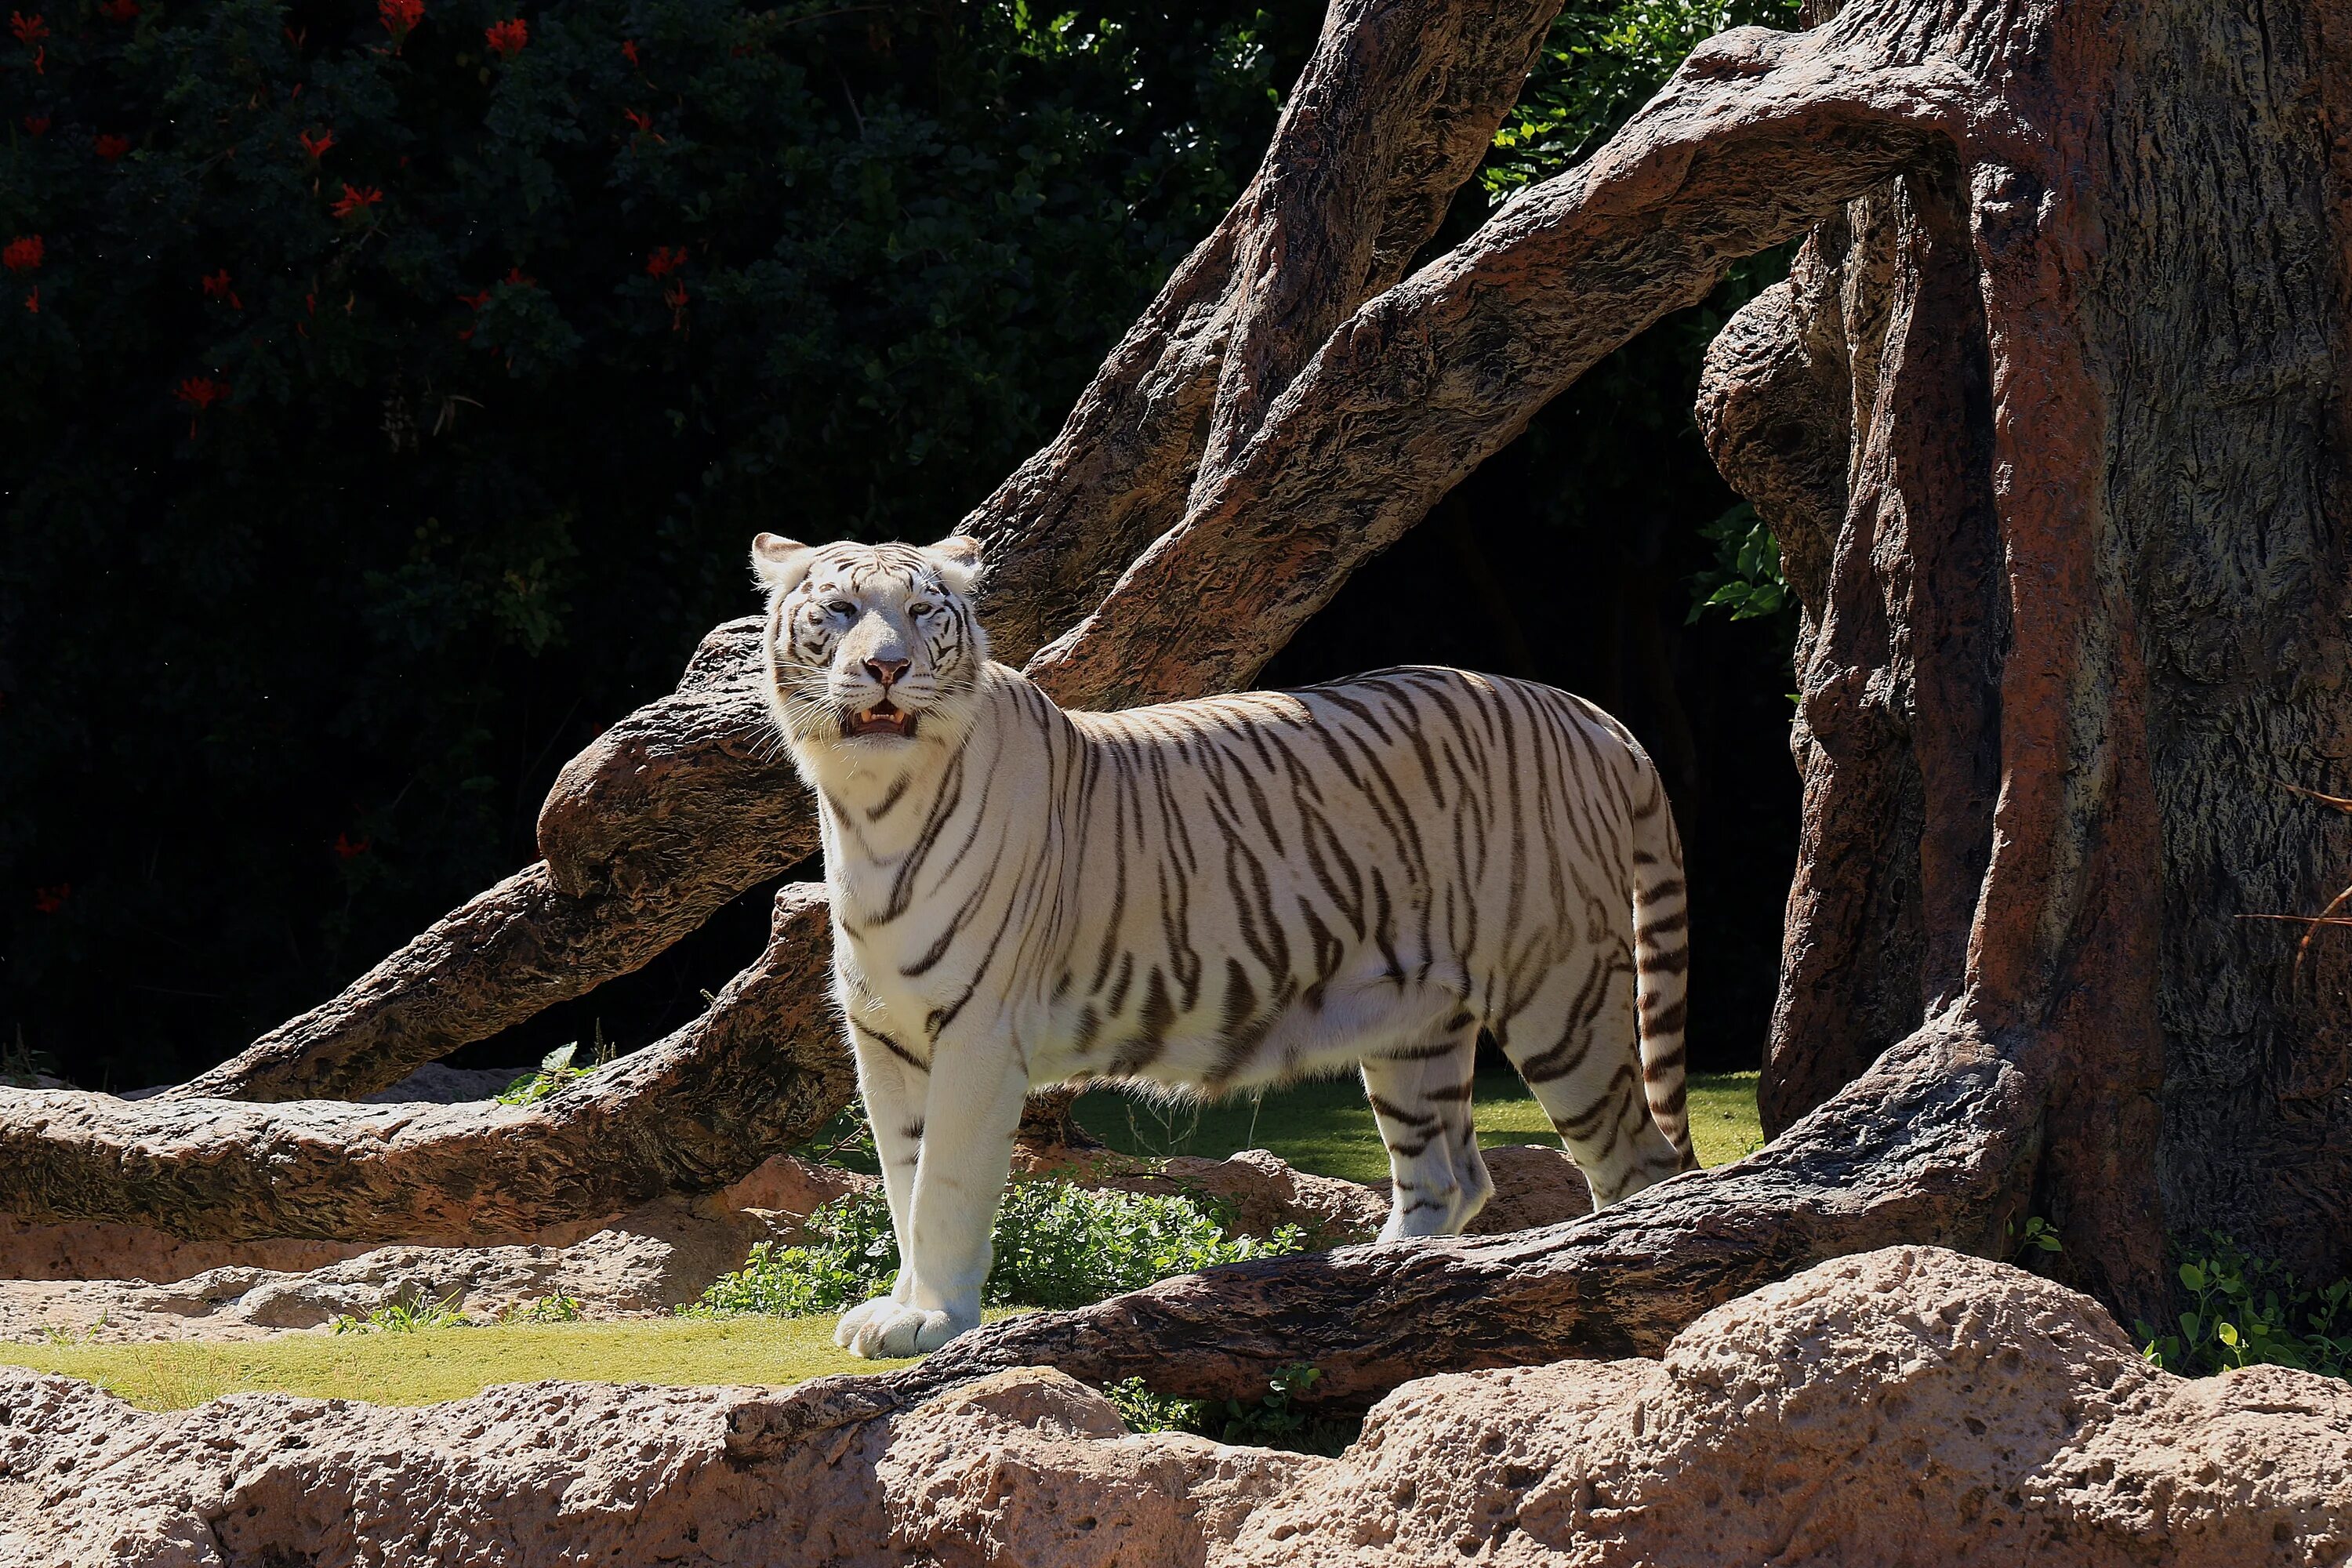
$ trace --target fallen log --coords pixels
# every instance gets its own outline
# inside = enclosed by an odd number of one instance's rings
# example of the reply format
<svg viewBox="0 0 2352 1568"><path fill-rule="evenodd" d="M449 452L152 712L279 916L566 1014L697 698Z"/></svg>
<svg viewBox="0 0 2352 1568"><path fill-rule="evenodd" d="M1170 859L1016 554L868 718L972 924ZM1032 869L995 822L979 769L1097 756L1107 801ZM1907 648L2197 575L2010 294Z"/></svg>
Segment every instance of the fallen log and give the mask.
<svg viewBox="0 0 2352 1568"><path fill-rule="evenodd" d="M148 1224L191 1239L328 1238L354 1241L463 1237L478 1245L526 1240L551 1226L612 1215L673 1190L707 1191L731 1184L832 1114L854 1094L854 1070L830 1015L805 1003L823 990L829 964L829 915L820 885L791 884L780 892L767 951L722 991L710 1009L671 1036L526 1105L358 1105L324 1101L266 1104L211 1099L127 1101L89 1091L0 1089L0 1206L26 1221L93 1220Z"/></svg>

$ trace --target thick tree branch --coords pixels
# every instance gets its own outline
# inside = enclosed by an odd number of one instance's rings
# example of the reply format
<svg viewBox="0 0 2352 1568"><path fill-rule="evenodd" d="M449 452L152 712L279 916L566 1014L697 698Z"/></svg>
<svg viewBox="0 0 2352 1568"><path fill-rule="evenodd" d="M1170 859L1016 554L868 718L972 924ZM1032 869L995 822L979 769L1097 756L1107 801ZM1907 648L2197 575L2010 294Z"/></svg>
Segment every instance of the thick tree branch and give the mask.
<svg viewBox="0 0 2352 1568"><path fill-rule="evenodd" d="M1112 707L1216 690L1246 681L1362 561L1394 541L1468 471L1518 434L1537 410L1592 363L1666 312L1705 298L1731 261L1789 237L1928 152L1963 86L1940 66L1866 69L1838 39L1746 28L1702 44L1666 89L1586 165L1516 197L1468 243L1356 312L1287 389L1232 472L1131 567L1089 618L1040 655L1031 670L1060 698Z"/></svg>
<svg viewBox="0 0 2352 1568"><path fill-rule="evenodd" d="M273 1106L217 1100L124 1101L95 1092L0 1089L0 1206L27 1221L98 1220L150 1224L192 1239L248 1240L279 1237L371 1240L463 1237L469 1245L526 1239L543 1227L615 1214L672 1189L709 1190L736 1180L849 1100L854 1073L829 1012L806 1004L824 990L829 960L829 918L821 886L793 883L779 894L772 938L763 958L731 982L710 1010L674 1035L528 1106L363 1106L315 1101Z"/></svg>

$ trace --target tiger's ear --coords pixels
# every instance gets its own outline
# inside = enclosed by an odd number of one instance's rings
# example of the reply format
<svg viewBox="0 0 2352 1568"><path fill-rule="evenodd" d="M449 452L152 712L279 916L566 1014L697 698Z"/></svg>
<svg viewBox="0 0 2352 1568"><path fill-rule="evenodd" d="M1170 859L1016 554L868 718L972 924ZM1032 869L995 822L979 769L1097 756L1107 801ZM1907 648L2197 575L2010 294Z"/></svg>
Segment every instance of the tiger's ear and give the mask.
<svg viewBox="0 0 2352 1568"><path fill-rule="evenodd" d="M772 533L761 532L752 542L751 563L756 578L761 584L774 593L788 593L803 581L817 549Z"/></svg>
<svg viewBox="0 0 2352 1568"><path fill-rule="evenodd" d="M979 580L982 573L982 546L978 540L961 534L950 536L928 547L924 552L940 569L943 579L950 588L959 593L968 592Z"/></svg>

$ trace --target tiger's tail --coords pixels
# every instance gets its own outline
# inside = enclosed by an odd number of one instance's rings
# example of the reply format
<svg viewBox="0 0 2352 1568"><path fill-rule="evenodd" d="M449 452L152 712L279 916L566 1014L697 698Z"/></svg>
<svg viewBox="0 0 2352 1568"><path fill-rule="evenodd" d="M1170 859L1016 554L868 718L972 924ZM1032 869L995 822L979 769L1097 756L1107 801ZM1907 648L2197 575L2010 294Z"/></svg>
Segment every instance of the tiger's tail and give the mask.
<svg viewBox="0 0 2352 1568"><path fill-rule="evenodd" d="M1640 1040L1646 1100L1654 1122L1681 1156L1683 1170L1697 1168L1689 1131L1685 1084L1685 1041L1688 947L1687 895L1681 845L1662 781L1654 764L1646 767L1649 798L1637 808L1634 823L1632 875Z"/></svg>

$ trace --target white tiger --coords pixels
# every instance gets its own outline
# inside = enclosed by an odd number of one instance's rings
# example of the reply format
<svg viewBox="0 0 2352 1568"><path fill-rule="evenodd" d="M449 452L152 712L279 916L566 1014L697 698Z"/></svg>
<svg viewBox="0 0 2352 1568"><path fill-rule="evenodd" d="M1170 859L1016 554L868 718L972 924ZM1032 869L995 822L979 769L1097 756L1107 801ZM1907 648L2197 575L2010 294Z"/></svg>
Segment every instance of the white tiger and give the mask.
<svg viewBox="0 0 2352 1568"><path fill-rule="evenodd" d="M1469 1118L1475 1042L1489 1030L1531 1087L1603 1205L1693 1165L1685 1108L1685 899L1678 839L1656 770L1624 728L1585 700L1534 684L1433 668L1401 668L1295 692L1227 696L1112 713L1065 712L1018 671L992 662L968 596L981 569L977 543L810 546L761 533L752 561L767 590L767 696L821 808L838 1003L848 1024L904 1265L891 1291L846 1313L835 1339L861 1357L925 1352L978 1322L992 1222L1024 1098L1034 1087L1083 1079L1136 1079L1211 1094L1360 1065L1395 1180L1385 1238L1459 1233L1492 1192Z"/></svg>

